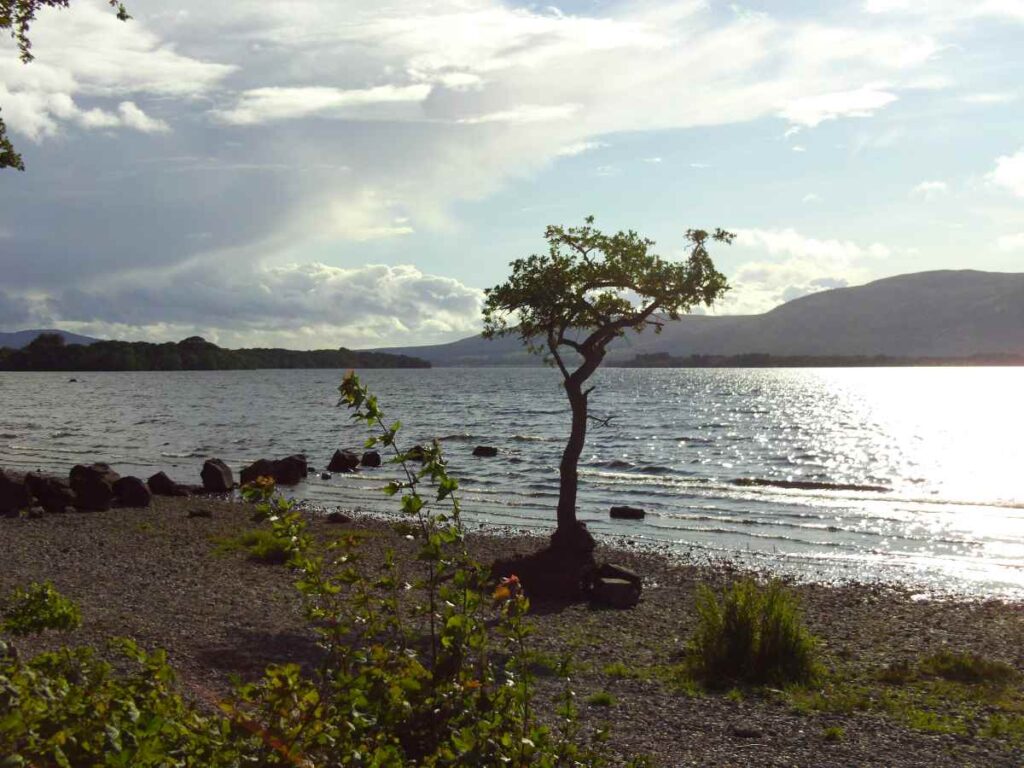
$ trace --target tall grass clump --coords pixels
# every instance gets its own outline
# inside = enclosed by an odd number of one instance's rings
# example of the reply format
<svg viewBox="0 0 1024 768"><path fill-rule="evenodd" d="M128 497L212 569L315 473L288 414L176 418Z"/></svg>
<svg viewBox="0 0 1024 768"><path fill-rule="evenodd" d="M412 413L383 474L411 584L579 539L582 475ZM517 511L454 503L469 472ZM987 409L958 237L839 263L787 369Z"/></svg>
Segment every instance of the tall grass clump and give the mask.
<svg viewBox="0 0 1024 768"><path fill-rule="evenodd" d="M816 671L815 654L817 641L804 624L797 597L775 579L763 587L750 578L735 583L720 596L704 584L699 587L697 599L698 626L690 642L691 662L695 672L709 685L721 685L734 682L758 684L779 684L808 682L814 678Z"/></svg>

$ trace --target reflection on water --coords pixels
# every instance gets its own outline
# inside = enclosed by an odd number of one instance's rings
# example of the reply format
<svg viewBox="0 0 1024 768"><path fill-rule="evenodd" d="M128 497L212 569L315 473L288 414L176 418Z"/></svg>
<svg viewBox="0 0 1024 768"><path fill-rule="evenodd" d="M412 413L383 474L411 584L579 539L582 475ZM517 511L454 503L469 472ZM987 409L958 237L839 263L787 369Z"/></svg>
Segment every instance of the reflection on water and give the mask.
<svg viewBox="0 0 1024 768"><path fill-rule="evenodd" d="M761 566L817 578L886 578L938 589L991 594L1024 594L1024 413L1016 402L1024 387L1024 368L1023 369L603 370L591 402L595 414L615 416L607 428L592 428L582 461L581 516L597 531L701 553L729 556ZM143 475L161 468L181 481L196 481L202 458L217 454L237 468L252 459L304 451L319 468L337 447L359 448L365 435L335 407L338 371L237 371L213 372L76 374L77 384L65 374L0 374L0 466L65 470L82 459L107 459L123 472ZM547 369L439 369L424 371L368 371L362 374L392 415L406 423L409 443L440 436L464 490L465 506L473 520L497 525L548 526L557 496L557 464L568 427L568 414L557 373ZM389 509L376 490L387 478L387 469L324 481L313 477L298 493L317 502L378 511ZM607 520L607 508L615 502L644 506L649 516L641 523ZM503 449L498 459L474 459L470 451L481 442ZM851 490L870 485L887 491Z"/></svg>

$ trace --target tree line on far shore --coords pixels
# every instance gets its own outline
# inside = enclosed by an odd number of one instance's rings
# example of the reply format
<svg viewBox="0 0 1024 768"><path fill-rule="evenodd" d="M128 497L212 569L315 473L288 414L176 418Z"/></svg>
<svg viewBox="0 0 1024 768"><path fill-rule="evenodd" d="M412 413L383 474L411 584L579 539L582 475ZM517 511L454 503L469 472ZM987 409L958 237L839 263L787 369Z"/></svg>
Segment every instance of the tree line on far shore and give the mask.
<svg viewBox="0 0 1024 768"><path fill-rule="evenodd" d="M146 342L102 341L87 345L69 345L59 334L42 334L23 349L0 348L0 370L11 371L138 371L268 369L429 368L429 362L411 356L351 350L345 348L303 351L276 348L224 349L200 337L158 344Z"/></svg>

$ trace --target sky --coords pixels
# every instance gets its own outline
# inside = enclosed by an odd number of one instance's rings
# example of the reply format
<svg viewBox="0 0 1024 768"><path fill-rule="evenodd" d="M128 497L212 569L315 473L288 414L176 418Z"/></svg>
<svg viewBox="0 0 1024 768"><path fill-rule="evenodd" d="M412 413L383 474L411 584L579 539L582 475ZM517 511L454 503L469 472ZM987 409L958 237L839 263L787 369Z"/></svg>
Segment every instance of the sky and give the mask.
<svg viewBox="0 0 1024 768"><path fill-rule="evenodd" d="M0 170L0 330L54 326L104 338L163 341L199 334L224 346L367 347L443 342L478 332L483 290L507 277L509 261L543 251L546 224L579 224L590 213L603 230L634 229L654 239L663 257L682 258L686 229L724 227L738 238L711 253L733 288L712 312L758 313L808 293L933 268L1024 272L1024 0L781 0L740 3L692 0L576 0L552 6L480 0L391 1L130 0L131 22L120 23L104 0L74 0L69 10L43 10L32 30L34 63L21 64L12 41L0 41L0 113L29 170Z"/></svg>

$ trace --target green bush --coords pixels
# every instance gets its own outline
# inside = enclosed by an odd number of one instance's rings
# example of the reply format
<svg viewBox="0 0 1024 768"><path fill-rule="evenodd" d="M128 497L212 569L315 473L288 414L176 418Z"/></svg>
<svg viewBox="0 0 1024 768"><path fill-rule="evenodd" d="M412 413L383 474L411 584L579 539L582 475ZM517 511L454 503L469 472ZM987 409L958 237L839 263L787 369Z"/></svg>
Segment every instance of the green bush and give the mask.
<svg viewBox="0 0 1024 768"><path fill-rule="evenodd" d="M695 671L707 684L720 685L733 682L784 684L794 682L807 682L815 676L815 651L817 642L804 625L796 597L779 582L772 580L765 588L749 578L735 583L720 598L706 585L700 585L697 598L698 626L690 642L691 662Z"/></svg>
<svg viewBox="0 0 1024 768"><path fill-rule="evenodd" d="M983 684L1004 685L1015 681L1019 676L1018 672L1011 666L1003 662L986 659L976 654L955 652L945 649L929 656L922 660L919 666L922 673L952 681L969 684Z"/></svg>
<svg viewBox="0 0 1024 768"><path fill-rule="evenodd" d="M601 707L611 707L615 705L616 701L612 695L606 691L598 691L591 695L587 699L587 703L592 706Z"/></svg>
<svg viewBox="0 0 1024 768"><path fill-rule="evenodd" d="M26 588L17 588L9 599L3 614L3 620L0 624L0 629L14 636L22 636L41 632L48 629L65 632L77 629L81 623L81 616L78 607L69 599L59 594L51 582L47 581L42 583L32 583Z"/></svg>

